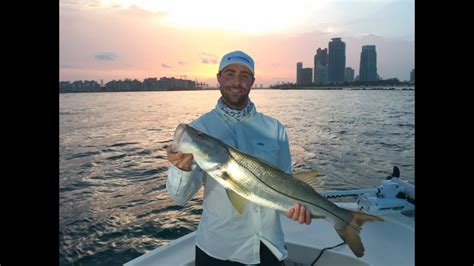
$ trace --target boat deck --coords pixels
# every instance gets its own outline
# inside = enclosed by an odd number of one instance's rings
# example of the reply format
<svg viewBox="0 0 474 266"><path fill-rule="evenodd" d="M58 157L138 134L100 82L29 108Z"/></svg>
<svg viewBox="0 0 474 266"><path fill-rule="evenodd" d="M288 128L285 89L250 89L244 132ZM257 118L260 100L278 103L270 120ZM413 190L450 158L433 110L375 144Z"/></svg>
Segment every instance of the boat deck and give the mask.
<svg viewBox="0 0 474 266"><path fill-rule="evenodd" d="M343 245L330 250L326 250L319 260L315 265L395 265L399 266L404 265L414 265L414 219L398 213L379 215L386 221L382 222L368 222L363 225L360 234L365 249L365 253L363 257L357 258L352 252L347 245ZM300 264L296 265L309 265L316 259L323 248L331 247L342 243L342 239L338 235L332 225L326 221L321 219L314 219L310 225L300 225L285 217L281 217L282 224L289 253L289 260ZM335 203L343 207L350 209L354 209L355 204L339 203ZM300 251L304 248L304 252L298 252L298 248L291 248L292 245L299 247Z"/></svg>
<svg viewBox="0 0 474 266"><path fill-rule="evenodd" d="M385 222L368 222L363 225L360 235L365 248L365 253L363 257L357 259L346 244L330 250L326 250L315 265L398 265L414 265L414 218L397 213L381 215ZM289 255L286 265L291 266L310 265L319 254L323 248L334 246L342 242L332 225L323 219L316 219L309 225L301 225L283 216L281 220ZM185 265L190 266L194 265L195 247L195 231L185 236L171 242L167 245L158 248L124 264L125 266L146 265ZM353 209L358 205L350 203L335 203L342 207Z"/></svg>

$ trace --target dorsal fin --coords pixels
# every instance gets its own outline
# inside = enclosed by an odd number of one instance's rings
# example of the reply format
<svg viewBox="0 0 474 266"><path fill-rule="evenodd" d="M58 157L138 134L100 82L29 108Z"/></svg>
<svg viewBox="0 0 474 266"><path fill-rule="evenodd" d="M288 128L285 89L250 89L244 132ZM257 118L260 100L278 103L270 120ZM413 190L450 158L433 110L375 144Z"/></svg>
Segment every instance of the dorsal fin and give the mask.
<svg viewBox="0 0 474 266"><path fill-rule="evenodd" d="M314 178L321 175L319 172L315 171L308 171L310 172L305 172L293 173L292 176L297 179L309 185L314 189L318 188L318 184L316 178Z"/></svg>

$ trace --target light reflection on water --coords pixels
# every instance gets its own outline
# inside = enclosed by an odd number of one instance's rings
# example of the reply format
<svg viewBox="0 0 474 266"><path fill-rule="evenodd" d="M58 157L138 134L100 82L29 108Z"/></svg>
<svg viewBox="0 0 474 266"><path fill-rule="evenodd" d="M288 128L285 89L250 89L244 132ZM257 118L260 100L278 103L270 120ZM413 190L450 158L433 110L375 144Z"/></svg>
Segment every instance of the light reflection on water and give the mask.
<svg viewBox="0 0 474 266"><path fill-rule="evenodd" d="M166 191L165 182L168 163L166 159L166 145L171 141L175 127L180 123L187 123L213 108L220 95L219 91L181 91L177 92L136 92L60 94L60 263L65 266L72 262L76 265L118 265L196 229L200 217L202 192L184 206L176 206ZM321 190L345 189L376 186L390 173L394 164L400 168L402 177L414 183L414 91L311 91L253 90L250 97L259 111L278 119L288 128L294 171L313 169L323 174L318 180Z"/></svg>

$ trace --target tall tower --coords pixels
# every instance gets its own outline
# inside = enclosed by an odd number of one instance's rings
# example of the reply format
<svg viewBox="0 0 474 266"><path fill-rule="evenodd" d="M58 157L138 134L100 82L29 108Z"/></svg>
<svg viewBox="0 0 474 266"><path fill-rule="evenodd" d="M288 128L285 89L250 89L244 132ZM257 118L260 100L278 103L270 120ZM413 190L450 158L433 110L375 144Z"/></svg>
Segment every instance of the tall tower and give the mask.
<svg viewBox="0 0 474 266"><path fill-rule="evenodd" d="M346 67L345 70L345 81L348 82L353 82L354 80L354 69L353 69L350 67Z"/></svg>
<svg viewBox="0 0 474 266"><path fill-rule="evenodd" d="M316 55L314 57L314 83L317 84L323 84L327 83L328 79L328 57L327 48L323 49L319 48L318 47Z"/></svg>
<svg viewBox="0 0 474 266"><path fill-rule="evenodd" d="M366 81L376 81L377 79L377 66L376 46L374 45L363 45L362 48L360 59L359 78L359 80L363 82Z"/></svg>
<svg viewBox="0 0 474 266"><path fill-rule="evenodd" d="M345 43L341 41L341 38L332 38L332 41L328 43L329 50L328 59L329 57L328 64L328 81L335 83L344 81L345 71L345 63L346 59L345 54Z"/></svg>
<svg viewBox="0 0 474 266"><path fill-rule="evenodd" d="M302 68L300 71L301 82L300 86L311 86L312 84L312 68Z"/></svg>
<svg viewBox="0 0 474 266"><path fill-rule="evenodd" d="M302 83L301 73L302 73L301 71L303 66L302 62L297 62L297 72L296 83L297 85L301 85Z"/></svg>

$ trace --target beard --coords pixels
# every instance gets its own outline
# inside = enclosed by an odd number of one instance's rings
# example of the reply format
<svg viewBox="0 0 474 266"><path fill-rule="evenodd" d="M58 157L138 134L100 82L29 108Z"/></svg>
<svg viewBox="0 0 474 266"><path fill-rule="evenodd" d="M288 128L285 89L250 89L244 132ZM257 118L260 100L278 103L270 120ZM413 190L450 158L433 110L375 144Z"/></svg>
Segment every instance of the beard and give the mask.
<svg viewBox="0 0 474 266"><path fill-rule="evenodd" d="M234 109L238 109L240 110L244 108L247 104L248 102L248 97L250 90L248 90L242 87L221 87L220 89L223 100L228 106Z"/></svg>

